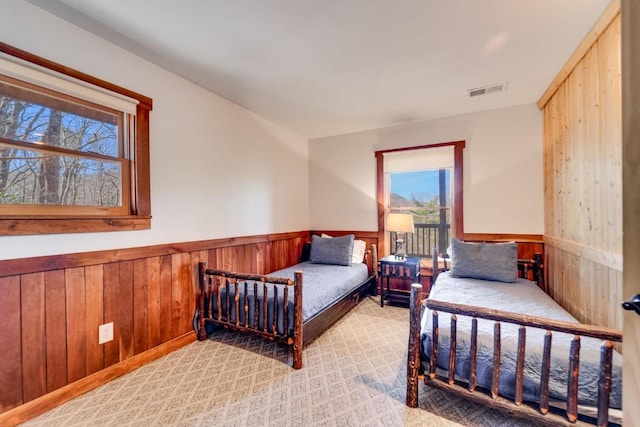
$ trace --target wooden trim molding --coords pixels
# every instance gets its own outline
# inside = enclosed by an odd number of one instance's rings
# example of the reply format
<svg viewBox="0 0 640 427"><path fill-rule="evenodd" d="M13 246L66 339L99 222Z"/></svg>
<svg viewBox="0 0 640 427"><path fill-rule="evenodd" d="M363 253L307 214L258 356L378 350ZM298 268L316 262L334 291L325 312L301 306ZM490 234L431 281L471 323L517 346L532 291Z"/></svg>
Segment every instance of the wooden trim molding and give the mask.
<svg viewBox="0 0 640 427"><path fill-rule="evenodd" d="M87 232L121 231L130 230L151 229L151 216L113 216L111 217L95 217L73 218L60 217L56 218L46 217L22 217L12 218L0 217L0 235L21 235L44 234L53 234Z"/></svg>
<svg viewBox="0 0 640 427"><path fill-rule="evenodd" d="M476 233L464 233L464 241L473 241L478 242L482 241L491 242L504 242L511 241L520 242L543 243L543 235L533 234L498 234Z"/></svg>
<svg viewBox="0 0 640 427"><path fill-rule="evenodd" d="M151 246L119 249L80 253L56 255L8 260L0 260L0 277L85 266L114 262L124 261L189 252L264 242L270 242L298 237L309 238L310 233L306 231L292 232L216 239L191 242L155 245Z"/></svg>
<svg viewBox="0 0 640 427"><path fill-rule="evenodd" d="M566 79L572 72L585 55L592 47L602 34L620 13L621 5L620 0L612 0L601 16L588 33L572 55L565 64L540 98L537 104L539 109L543 109L547 103Z"/></svg>
<svg viewBox="0 0 640 427"><path fill-rule="evenodd" d="M151 229L150 178L150 164L149 145L150 141L149 124L149 118L153 105L152 99L148 97L106 81L4 43L0 41L0 52L72 78L137 100L136 113L135 140L135 160L130 173L133 178L122 184L131 186L130 203L131 208L127 215L93 216L87 215L80 219L62 215L53 220L45 215L12 217L0 215L0 235L21 235L119 231Z"/></svg>
<svg viewBox="0 0 640 427"><path fill-rule="evenodd" d="M0 414L0 425L17 425L44 413L70 400L96 388L116 378L133 371L138 368L189 344L196 340L196 334L190 332L109 367L44 395L15 408Z"/></svg>
<svg viewBox="0 0 640 427"><path fill-rule="evenodd" d="M580 244L575 242L544 235L544 244L579 257L588 259L590 261L617 271L622 272L623 270L623 255L613 253L600 249Z"/></svg>
<svg viewBox="0 0 640 427"><path fill-rule="evenodd" d="M136 92L130 90L101 79L36 55L2 42L0 42L0 51L6 54L51 70L74 78L96 86L102 87L110 91L118 93L137 100L144 105L146 109L151 110L153 104L152 99Z"/></svg>

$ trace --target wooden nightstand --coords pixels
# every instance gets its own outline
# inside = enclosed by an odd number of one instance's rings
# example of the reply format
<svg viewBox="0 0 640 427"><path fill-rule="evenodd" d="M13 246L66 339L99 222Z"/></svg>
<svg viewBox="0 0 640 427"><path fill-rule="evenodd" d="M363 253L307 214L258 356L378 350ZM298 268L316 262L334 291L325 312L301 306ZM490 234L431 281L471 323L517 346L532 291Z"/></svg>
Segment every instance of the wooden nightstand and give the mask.
<svg viewBox="0 0 640 427"><path fill-rule="evenodd" d="M378 265L379 287L380 301L381 307L384 307L384 302L386 298L390 303L396 303L408 306L410 301L410 287L411 283L420 283L420 258L407 258L403 260L397 259L392 255L380 259ZM403 286L399 287L390 288L391 281L398 282Z"/></svg>

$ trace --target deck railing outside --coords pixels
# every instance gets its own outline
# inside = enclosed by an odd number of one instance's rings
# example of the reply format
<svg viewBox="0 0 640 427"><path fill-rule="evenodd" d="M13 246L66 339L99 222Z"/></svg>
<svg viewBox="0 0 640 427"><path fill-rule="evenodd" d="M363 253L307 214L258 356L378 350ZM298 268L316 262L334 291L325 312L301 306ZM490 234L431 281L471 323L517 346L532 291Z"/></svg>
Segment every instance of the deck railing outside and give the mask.
<svg viewBox="0 0 640 427"><path fill-rule="evenodd" d="M414 226L414 233L405 233L406 251L409 257L432 257L432 249L435 245L441 253L447 248L449 240L450 228L450 224L428 224L416 223ZM396 253L396 232L390 232L391 253Z"/></svg>

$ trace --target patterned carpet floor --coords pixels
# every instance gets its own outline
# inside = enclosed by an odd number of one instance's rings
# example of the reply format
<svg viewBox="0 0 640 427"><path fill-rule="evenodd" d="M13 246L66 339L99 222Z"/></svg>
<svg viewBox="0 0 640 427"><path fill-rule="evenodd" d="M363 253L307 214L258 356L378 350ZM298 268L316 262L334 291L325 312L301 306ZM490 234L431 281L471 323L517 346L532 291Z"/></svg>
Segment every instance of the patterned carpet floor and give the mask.
<svg viewBox="0 0 640 427"><path fill-rule="evenodd" d="M408 336L408 309L386 306L380 309L378 297L369 297L305 349L302 370L293 370L290 366L290 357L286 348L266 340L224 331L217 332L207 341L195 342L52 410L24 424L28 426L417 426L532 426L528 423L420 384L419 408L412 409L405 406L406 376L406 352Z"/></svg>

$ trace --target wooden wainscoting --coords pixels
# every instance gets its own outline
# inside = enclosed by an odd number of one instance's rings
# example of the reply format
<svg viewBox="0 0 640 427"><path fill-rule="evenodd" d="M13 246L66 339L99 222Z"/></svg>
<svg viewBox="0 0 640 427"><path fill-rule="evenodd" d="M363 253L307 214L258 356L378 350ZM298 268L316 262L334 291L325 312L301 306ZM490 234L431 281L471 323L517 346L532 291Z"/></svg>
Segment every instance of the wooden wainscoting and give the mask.
<svg viewBox="0 0 640 427"><path fill-rule="evenodd" d="M622 273L623 233L622 202L622 161L621 110L622 100L621 77L621 21L619 1L612 1L580 47L538 103L544 118L545 244L547 249L549 293L575 317L584 322L622 330L622 312L619 304L623 300Z"/></svg>
<svg viewBox="0 0 640 427"><path fill-rule="evenodd" d="M614 328L622 330L622 324L623 311L619 306L624 299L622 281L622 255L616 254L586 246L545 236L545 244L549 266L547 270L550 286L550 295L569 312L581 322Z"/></svg>
<svg viewBox="0 0 640 427"><path fill-rule="evenodd" d="M194 340L192 325L197 289L197 263L203 259L212 267L257 273L266 273L295 264L300 258L304 245L310 238L309 231L296 232L83 253L0 261L0 385L0 425L15 424L26 420ZM114 340L98 346L98 325L114 322Z"/></svg>

